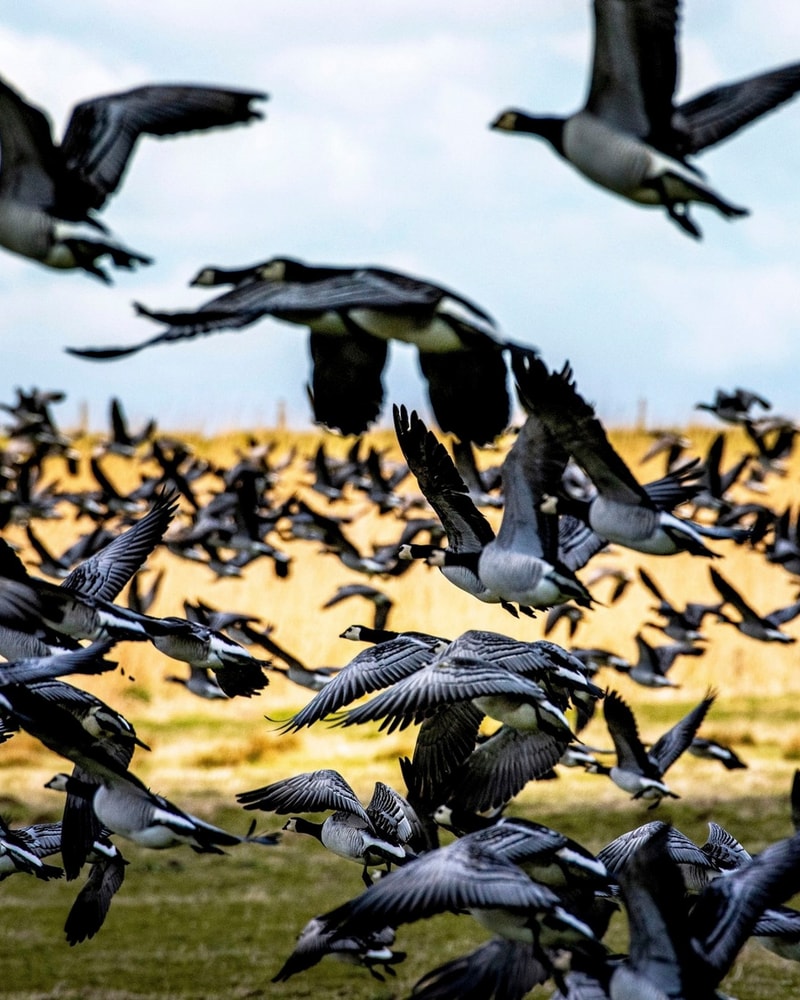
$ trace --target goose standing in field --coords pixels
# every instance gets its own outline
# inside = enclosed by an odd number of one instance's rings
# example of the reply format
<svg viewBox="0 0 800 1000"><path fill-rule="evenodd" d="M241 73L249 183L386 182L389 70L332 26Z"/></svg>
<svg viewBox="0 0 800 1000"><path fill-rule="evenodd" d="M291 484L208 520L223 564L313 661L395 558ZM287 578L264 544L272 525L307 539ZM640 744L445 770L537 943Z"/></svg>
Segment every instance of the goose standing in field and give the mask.
<svg viewBox="0 0 800 1000"><path fill-rule="evenodd" d="M732 605L740 614L739 620L730 619L724 612L717 613L720 620L732 625L745 636L764 642L771 641L786 643L794 643L796 638L781 631L781 625L796 618L800 612L800 601L782 609L778 609L764 616L758 614L729 582L716 569L710 568L712 582L726 604Z"/></svg>
<svg viewBox="0 0 800 1000"><path fill-rule="evenodd" d="M164 136L250 121L263 116L250 105L267 97L261 92L178 85L150 85L87 100L75 106L60 144L54 142L48 117L0 79L0 149L3 158L0 173L0 246L53 268L79 268L109 283L108 275L97 262L107 256L115 267L128 268L150 263L151 259L126 249L105 234L106 230L95 216L122 181L126 167L140 135Z"/></svg>
<svg viewBox="0 0 800 1000"><path fill-rule="evenodd" d="M715 698L713 693L709 695L646 750L639 736L637 723L632 711L623 699L614 691L608 691L603 701L604 716L617 754L617 763L610 767L600 764L592 764L586 769L593 773L606 774L619 787L637 799L653 800L650 809L655 808L664 796L679 798L663 781L663 776L669 768L689 746Z"/></svg>
<svg viewBox="0 0 800 1000"><path fill-rule="evenodd" d="M165 332L128 348L68 349L70 353L93 359L118 358L155 344L176 341L219 330L241 329L266 316L309 328L313 369L310 393L316 421L347 434L361 434L379 414L383 400L382 373L387 360L389 340L400 340L415 345L435 416L441 428L477 445L489 443L506 428L510 410L506 363L494 320L480 307L460 294L423 279L378 267L344 267L307 264L291 258L275 258L254 267L244 279L236 271L234 288L193 312L162 313L136 306L139 314L169 325ZM219 273L205 268L192 284L217 284Z"/></svg>
<svg viewBox="0 0 800 1000"><path fill-rule="evenodd" d="M348 783L336 770L323 769L298 775L254 790L237 794L237 801L247 809L256 809L284 814L295 812L318 812L331 809L336 810L320 824L294 815L282 829L312 835L335 854L362 865L362 878L367 887L373 883L367 870L370 865L404 864L415 856L410 844L419 822L407 802L393 789L381 782L376 782L372 798L367 806L363 806Z"/></svg>
<svg viewBox="0 0 800 1000"><path fill-rule="evenodd" d="M792 97L800 87L800 64L793 64L715 88L677 105L674 100L678 71L678 0L594 0L594 54L588 95L584 107L569 117L537 117L517 109L504 110L491 124L494 129L541 136L580 173L601 187L642 205L662 206L683 231L698 239L701 233L687 211L692 202L710 205L728 219L747 214L747 210L727 202L709 185L688 158L721 141Z"/></svg>

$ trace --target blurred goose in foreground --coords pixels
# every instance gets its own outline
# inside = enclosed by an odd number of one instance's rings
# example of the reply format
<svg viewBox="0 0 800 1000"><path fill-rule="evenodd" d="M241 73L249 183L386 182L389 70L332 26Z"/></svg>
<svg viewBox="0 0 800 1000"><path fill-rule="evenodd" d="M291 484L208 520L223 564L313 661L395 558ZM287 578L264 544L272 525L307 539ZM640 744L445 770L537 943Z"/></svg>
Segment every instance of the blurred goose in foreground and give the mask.
<svg viewBox="0 0 800 1000"><path fill-rule="evenodd" d="M637 722L630 708L616 692L608 691L603 701L604 716L617 754L617 763L610 767L600 764L592 764L586 769L594 773L606 774L619 787L637 799L653 800L650 809L655 808L664 796L679 798L662 780L667 770L689 746L715 698L713 693L708 696L655 742L650 749L646 750L639 736Z"/></svg>
<svg viewBox="0 0 800 1000"><path fill-rule="evenodd" d="M384 394L382 379L390 340L400 340L416 346L434 413L441 428L464 440L486 445L504 430L510 411L506 363L494 320L483 309L460 294L430 281L379 267L313 265L283 257L271 259L244 272L233 271L234 288L192 312L164 313L136 306L139 314L168 325L166 331L130 348L69 349L72 354L97 360L126 356L151 345L177 341L220 330L241 329L267 316L309 328L313 367L311 393L315 420L346 434L361 434L380 413ZM204 269L192 284L219 284L220 270Z"/></svg>
<svg viewBox="0 0 800 1000"><path fill-rule="evenodd" d="M491 123L494 129L541 136L580 173L601 187L642 205L662 206L684 232L698 239L701 233L687 211L692 201L711 206L728 219L747 214L747 210L725 201L708 183L687 158L721 141L792 97L800 87L800 64L794 64L715 88L677 105L674 100L679 60L677 41L679 3L675 0L594 0L594 54L588 95L584 107L568 117L537 117L516 109L505 110Z"/></svg>
<svg viewBox="0 0 800 1000"><path fill-rule="evenodd" d="M0 175L0 243L11 251L56 268L80 268L108 283L110 279L96 262L107 255L115 267L128 268L150 263L151 259L128 250L103 234L107 231L94 215L119 186L140 135L164 136L250 121L263 116L250 105L267 97L261 92L178 85L150 85L87 100L75 106L60 144L54 142L48 117L0 79L0 148L3 154Z"/></svg>
<svg viewBox="0 0 800 1000"><path fill-rule="evenodd" d="M780 626L786 622L791 621L800 614L800 601L764 616L759 615L745 600L733 586L715 569L710 569L712 582L725 603L732 605L739 613L741 619L733 620L722 612L717 613L720 619L733 626L744 635L760 641L774 641L784 643L794 643L796 638L781 631Z"/></svg>
<svg viewBox="0 0 800 1000"><path fill-rule="evenodd" d="M312 835L333 853L363 866L362 877L367 886L373 883L366 869L371 865L403 864L415 856L409 845L419 822L407 802L393 789L381 782L376 782L372 798L367 806L363 806L346 780L335 770L323 769L298 775L254 790L237 794L237 801L247 809L256 809L284 814L298 811L314 813L330 809L336 810L321 823L312 822L301 817L292 817L282 829Z"/></svg>

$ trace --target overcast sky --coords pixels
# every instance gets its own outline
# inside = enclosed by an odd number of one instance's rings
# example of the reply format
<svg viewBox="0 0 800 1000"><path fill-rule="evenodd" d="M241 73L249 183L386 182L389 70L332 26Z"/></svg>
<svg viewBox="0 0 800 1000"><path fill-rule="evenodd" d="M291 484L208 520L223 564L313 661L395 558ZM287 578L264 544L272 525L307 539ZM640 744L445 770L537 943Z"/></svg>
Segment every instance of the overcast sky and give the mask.
<svg viewBox="0 0 800 1000"><path fill-rule="evenodd" d="M0 68L6 80L50 114L59 137L72 104L89 97L150 82L208 83L266 90L265 122L170 140L143 139L118 194L108 202L101 218L125 246L156 258L154 265L134 273L117 272L111 289L79 272L54 272L0 250L1 402L12 401L16 386L66 390L69 399L53 412L68 427L85 411L94 427L105 426L108 397L118 394L133 420L153 414L166 429L273 425L281 405L297 428L309 425L307 336L301 329L266 320L239 333L221 333L102 364L69 357L63 347L136 343L160 328L132 313L133 300L161 309L194 308L210 294L186 285L201 265L241 266L279 255L332 264L372 264L393 267L448 285L484 306L510 338L537 346L550 365L572 360L579 388L610 424L632 422L643 400L649 425L682 422L719 386L745 385L770 397L779 411L799 417L800 101L788 105L697 160L724 198L753 210L750 218L727 222L710 210L693 209L705 239L691 241L659 211L638 208L593 187L535 139L492 132L486 126L501 108L517 106L541 113L570 113L584 101L591 39L590 4L576 0L401 0L368 4L360 0L227 0L54 3L31 0L6 7L0 27ZM684 5L680 98L710 86L800 59L800 8L783 0L695 0ZM412 349L393 344L386 385L389 398L426 409Z"/></svg>

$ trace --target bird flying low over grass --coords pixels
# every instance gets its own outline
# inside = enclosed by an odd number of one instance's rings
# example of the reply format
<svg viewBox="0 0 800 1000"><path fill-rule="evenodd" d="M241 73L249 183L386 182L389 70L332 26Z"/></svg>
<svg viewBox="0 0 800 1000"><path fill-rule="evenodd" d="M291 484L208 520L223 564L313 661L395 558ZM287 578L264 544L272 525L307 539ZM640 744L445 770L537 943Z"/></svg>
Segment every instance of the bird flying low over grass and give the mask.
<svg viewBox="0 0 800 1000"><path fill-rule="evenodd" d="M110 278L97 261L107 256L115 267L129 269L152 262L150 258L128 250L112 239L95 215L121 184L128 162L141 135L166 136L244 122L263 117L251 104L268 96L261 92L186 85L149 85L90 99L75 106L60 144L55 143L46 113L28 102L6 82L0 79L0 246L56 269L82 269L108 283Z"/></svg>
<svg viewBox="0 0 800 1000"><path fill-rule="evenodd" d="M594 0L594 52L588 95L584 107L570 116L535 116L515 108L502 111L491 124L493 129L540 136L550 143L554 150L590 181L638 204L662 207L683 231L698 239L702 234L687 210L692 203L707 204L728 219L748 215L748 211L723 199L688 158L725 139L794 96L800 86L800 62L713 88L684 103L674 102L678 73L678 0Z"/></svg>

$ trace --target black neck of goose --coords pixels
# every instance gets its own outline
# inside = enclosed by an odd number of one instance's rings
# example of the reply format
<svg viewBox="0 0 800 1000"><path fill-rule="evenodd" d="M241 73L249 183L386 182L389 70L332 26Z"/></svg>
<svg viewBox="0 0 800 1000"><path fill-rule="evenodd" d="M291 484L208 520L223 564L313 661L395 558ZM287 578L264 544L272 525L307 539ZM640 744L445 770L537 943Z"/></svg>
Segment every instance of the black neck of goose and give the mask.
<svg viewBox="0 0 800 1000"><path fill-rule="evenodd" d="M533 116L521 111L516 111L511 131L525 133L539 136L549 142L560 155L564 157L563 137L565 118L550 116Z"/></svg>
<svg viewBox="0 0 800 1000"><path fill-rule="evenodd" d="M355 625L349 627L346 631L347 637L355 640L379 644L398 638L401 633L392 630L384 629L377 629L363 625Z"/></svg>
<svg viewBox="0 0 800 1000"><path fill-rule="evenodd" d="M322 824L307 820L301 817L292 817L295 832L300 833L307 834L321 841L322 831Z"/></svg>

